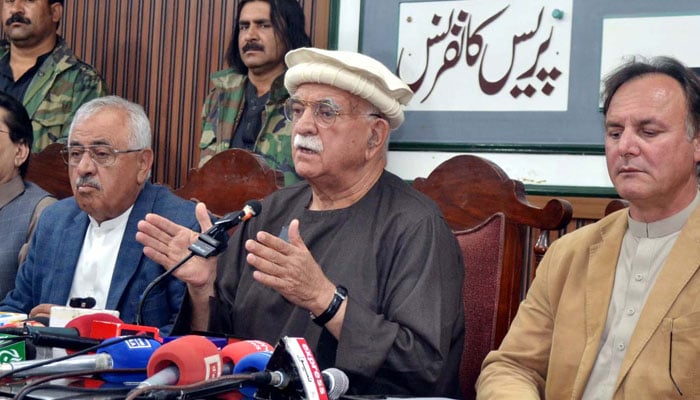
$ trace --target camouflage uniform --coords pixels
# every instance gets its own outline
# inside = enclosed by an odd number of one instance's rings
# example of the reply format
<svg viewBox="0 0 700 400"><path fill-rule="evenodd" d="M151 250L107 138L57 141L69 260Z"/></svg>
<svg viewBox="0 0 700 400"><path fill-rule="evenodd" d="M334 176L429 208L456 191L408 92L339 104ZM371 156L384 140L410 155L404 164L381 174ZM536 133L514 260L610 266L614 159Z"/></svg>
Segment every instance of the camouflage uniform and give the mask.
<svg viewBox="0 0 700 400"><path fill-rule="evenodd" d="M58 37L55 49L46 59L37 71L24 96L23 103L32 121L34 135L33 152L39 152L47 146L61 138L67 138L70 125L74 114L80 105L90 100L107 94L107 85L94 68L77 59L62 37ZM0 59L10 56L10 43L5 41L0 46Z"/></svg>
<svg viewBox="0 0 700 400"><path fill-rule="evenodd" d="M202 113L203 126L202 135L199 146L201 154L199 163L200 167L214 155L228 149L244 103L245 86L248 80L247 76L239 74L233 69L227 69L213 73L211 79L213 86L205 101ZM262 113L262 128L256 139L254 151L263 156L271 167L282 172L284 176L285 185L289 185L300 180L295 171L291 151L291 125L285 118L283 112L284 102L289 96L283 84L284 80L284 73L274 80L270 92L270 96Z"/></svg>

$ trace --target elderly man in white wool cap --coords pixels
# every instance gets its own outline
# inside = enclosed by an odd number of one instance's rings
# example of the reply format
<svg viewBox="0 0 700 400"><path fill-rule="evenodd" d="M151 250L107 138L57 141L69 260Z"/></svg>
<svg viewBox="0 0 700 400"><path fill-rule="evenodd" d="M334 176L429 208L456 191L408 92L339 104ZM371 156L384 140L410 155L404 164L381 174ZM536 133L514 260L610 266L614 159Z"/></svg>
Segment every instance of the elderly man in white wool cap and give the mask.
<svg viewBox="0 0 700 400"><path fill-rule="evenodd" d="M296 171L307 180L279 190L263 200L263 213L239 226L217 261L195 257L174 273L189 286L174 332L184 333L194 330L206 330L244 338L261 339L273 344L285 336L306 338L321 369L337 367L350 377L350 393L458 397L457 377L465 323L460 300L463 275L461 252L437 205L385 169L390 131L400 126L404 118L402 108L413 96L408 86L377 61L359 53L303 48L288 52L285 83L291 96L285 106L286 117L293 123L292 150ZM171 266L187 255L187 248L199 235L153 214L140 223L137 239L145 245L144 253L162 265ZM211 227L204 204L197 205L197 215L203 231Z"/></svg>

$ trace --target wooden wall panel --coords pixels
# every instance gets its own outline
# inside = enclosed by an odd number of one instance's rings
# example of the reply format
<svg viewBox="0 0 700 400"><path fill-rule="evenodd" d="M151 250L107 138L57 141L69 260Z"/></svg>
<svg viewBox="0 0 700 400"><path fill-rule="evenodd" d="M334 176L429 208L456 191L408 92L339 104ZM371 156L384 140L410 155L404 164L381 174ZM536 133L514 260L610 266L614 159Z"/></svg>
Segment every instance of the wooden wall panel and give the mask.
<svg viewBox="0 0 700 400"><path fill-rule="evenodd" d="M209 89L209 74L225 67L224 54L232 32L238 0L70 0L65 3L64 17L60 31L79 58L97 68L108 83L111 93L121 96L144 106L153 126L153 146L156 154L153 173L154 181L165 183L175 188L184 185L188 170L196 165L198 154L197 144L201 131L200 113L204 99ZM307 18L307 29L311 34L314 46L326 48L328 43L328 27L330 0L300 0Z"/></svg>

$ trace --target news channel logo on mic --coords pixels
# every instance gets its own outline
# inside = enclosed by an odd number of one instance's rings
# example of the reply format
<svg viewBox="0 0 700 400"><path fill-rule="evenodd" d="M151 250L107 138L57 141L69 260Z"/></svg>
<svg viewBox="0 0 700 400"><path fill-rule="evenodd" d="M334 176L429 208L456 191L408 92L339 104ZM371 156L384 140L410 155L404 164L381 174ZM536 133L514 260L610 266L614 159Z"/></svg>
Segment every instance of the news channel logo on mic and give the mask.
<svg viewBox="0 0 700 400"><path fill-rule="evenodd" d="M4 334L0 334L0 363L6 363L26 360L26 346L24 340L18 341L16 340L17 336Z"/></svg>

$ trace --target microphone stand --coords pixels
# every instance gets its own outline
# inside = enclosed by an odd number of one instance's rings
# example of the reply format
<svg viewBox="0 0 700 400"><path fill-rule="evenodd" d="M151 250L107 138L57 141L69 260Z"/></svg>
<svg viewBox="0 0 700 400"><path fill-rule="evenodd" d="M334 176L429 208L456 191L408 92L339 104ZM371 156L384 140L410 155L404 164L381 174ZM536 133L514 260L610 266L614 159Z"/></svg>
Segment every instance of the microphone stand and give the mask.
<svg viewBox="0 0 700 400"><path fill-rule="evenodd" d="M172 268L166 271L150 283L146 288L139 301L136 316L136 324L141 325L142 320L141 316L146 297L152 289L164 279L173 273L192 257L196 255L204 258L208 258L219 254L228 247L228 237L227 230L252 217L260 213L261 209L261 203L257 200L250 200L246 204L243 210L227 214L215 222L212 227L200 235L197 241L189 246L190 253Z"/></svg>
<svg viewBox="0 0 700 400"><path fill-rule="evenodd" d="M142 318L141 316L145 300L152 289L156 286L163 280L169 276L191 258L195 255L191 252L173 267L169 270L167 270L151 282L145 289L139 300L135 321L136 325L142 325Z"/></svg>
<svg viewBox="0 0 700 400"><path fill-rule="evenodd" d="M142 325L142 312L145 300L152 289L182 266L194 256L196 255L203 258L207 258L218 255L228 247L228 235L226 231L227 224L219 224L218 220L210 229L200 235L197 241L189 246L190 253L186 256L174 266L160 275L150 283L145 289L139 300L136 316L136 325Z"/></svg>

